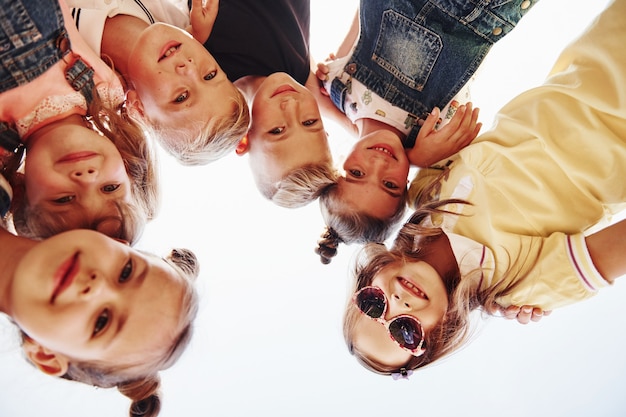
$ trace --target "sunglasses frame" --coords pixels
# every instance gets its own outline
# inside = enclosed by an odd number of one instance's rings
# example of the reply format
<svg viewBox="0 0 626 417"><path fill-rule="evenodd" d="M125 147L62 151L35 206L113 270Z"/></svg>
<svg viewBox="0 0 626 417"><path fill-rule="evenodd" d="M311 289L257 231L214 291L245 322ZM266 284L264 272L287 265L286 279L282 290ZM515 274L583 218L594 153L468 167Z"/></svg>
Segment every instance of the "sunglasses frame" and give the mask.
<svg viewBox="0 0 626 417"><path fill-rule="evenodd" d="M421 356L425 353L426 349L422 347L425 340L423 327L418 319L412 316L404 314L396 316L390 320L384 319L388 308L389 302L387 297L383 290L379 287L370 285L362 288L355 292L352 299L353 302L361 314L365 315L366 317L379 323L385 327L389 336L399 347L408 352L413 356L417 357ZM421 339L417 347L413 349L403 346L394 338L390 330L390 324L400 318L407 318L417 323L418 326L421 331ZM361 309L358 303L357 298L363 291L368 289L374 289L378 291L382 294L385 305L381 316L377 318L369 315Z"/></svg>

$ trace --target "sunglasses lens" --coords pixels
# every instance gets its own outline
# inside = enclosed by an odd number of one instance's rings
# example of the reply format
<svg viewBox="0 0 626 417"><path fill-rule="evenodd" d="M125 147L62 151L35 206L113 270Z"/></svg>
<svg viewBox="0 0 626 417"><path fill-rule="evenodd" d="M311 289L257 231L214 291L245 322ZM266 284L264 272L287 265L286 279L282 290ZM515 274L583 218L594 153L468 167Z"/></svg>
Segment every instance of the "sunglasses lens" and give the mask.
<svg viewBox="0 0 626 417"><path fill-rule="evenodd" d="M411 350L416 350L422 340L423 335L421 325L416 320L409 317L398 317L390 322L389 327L389 331L393 338L398 343L404 348Z"/></svg>
<svg viewBox="0 0 626 417"><path fill-rule="evenodd" d="M379 318L384 314L386 303L384 293L380 289L372 287L362 289L358 294L355 301L360 310L367 315L373 318Z"/></svg>

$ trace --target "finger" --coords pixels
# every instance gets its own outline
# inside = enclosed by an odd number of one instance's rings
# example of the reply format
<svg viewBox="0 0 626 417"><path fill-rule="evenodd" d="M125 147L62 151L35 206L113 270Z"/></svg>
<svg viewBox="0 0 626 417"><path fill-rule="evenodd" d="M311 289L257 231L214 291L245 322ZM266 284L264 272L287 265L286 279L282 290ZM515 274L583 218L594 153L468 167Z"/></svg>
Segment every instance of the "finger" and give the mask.
<svg viewBox="0 0 626 417"><path fill-rule="evenodd" d="M538 308L534 308L532 314L531 319L533 322L537 322L545 315L542 309Z"/></svg>
<svg viewBox="0 0 626 417"><path fill-rule="evenodd" d="M318 79L318 80L323 81L327 81L328 79L328 75L322 71L321 71L318 69L315 74Z"/></svg>
<svg viewBox="0 0 626 417"><path fill-rule="evenodd" d="M527 324L530 322L532 315L533 311L533 307L529 306L522 306L517 316L517 321L521 324Z"/></svg>
<svg viewBox="0 0 626 417"><path fill-rule="evenodd" d="M420 129L420 132L424 132L423 136L427 135L434 130L437 123L439 119L440 113L440 109L436 106L430 113L427 117Z"/></svg>
<svg viewBox="0 0 626 417"><path fill-rule="evenodd" d="M503 310L503 316L508 319L516 319L520 310L520 308L516 306L510 306Z"/></svg>

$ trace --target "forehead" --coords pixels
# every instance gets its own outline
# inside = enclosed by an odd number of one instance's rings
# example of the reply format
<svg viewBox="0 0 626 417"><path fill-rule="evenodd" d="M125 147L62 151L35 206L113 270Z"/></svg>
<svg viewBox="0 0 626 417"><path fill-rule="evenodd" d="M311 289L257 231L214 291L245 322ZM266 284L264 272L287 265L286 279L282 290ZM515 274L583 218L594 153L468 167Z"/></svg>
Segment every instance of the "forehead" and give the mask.
<svg viewBox="0 0 626 417"><path fill-rule="evenodd" d="M342 177L338 181L337 190L344 210L354 210L365 213L376 218L383 219L393 217L401 200L401 196L393 196L382 188L378 183L366 182L365 181L351 182Z"/></svg>

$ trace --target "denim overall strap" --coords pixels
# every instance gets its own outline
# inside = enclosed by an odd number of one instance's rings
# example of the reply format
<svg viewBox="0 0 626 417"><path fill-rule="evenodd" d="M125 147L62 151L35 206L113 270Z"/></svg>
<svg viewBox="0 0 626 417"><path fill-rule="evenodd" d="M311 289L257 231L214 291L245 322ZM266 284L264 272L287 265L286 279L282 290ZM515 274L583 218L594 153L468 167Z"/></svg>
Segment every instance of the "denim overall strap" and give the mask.
<svg viewBox="0 0 626 417"><path fill-rule="evenodd" d="M93 101L94 82L93 80L94 72L93 68L83 61L81 57L77 55L72 55L73 58L65 71L65 78L75 91L79 91L85 98L88 105Z"/></svg>

